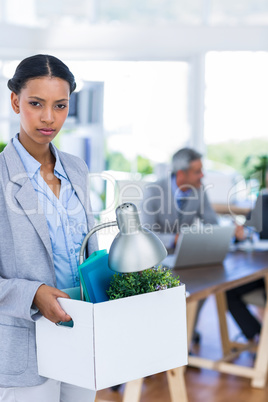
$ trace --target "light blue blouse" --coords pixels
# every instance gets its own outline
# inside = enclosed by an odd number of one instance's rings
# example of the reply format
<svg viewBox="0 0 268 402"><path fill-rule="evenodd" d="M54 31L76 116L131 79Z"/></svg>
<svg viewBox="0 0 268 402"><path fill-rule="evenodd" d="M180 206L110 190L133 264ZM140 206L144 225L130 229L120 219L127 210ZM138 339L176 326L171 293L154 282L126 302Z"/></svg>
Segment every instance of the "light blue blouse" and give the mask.
<svg viewBox="0 0 268 402"><path fill-rule="evenodd" d="M13 144L21 159L30 180L37 194L40 205L40 213L44 213L46 217L51 241L57 284L58 289L64 289L79 286L79 276L78 272L79 258L79 252L84 238L87 232L87 223L85 211L76 194L66 174L58 156L57 150L53 144L51 144L51 150L56 159L54 174L61 182L60 194L58 199L41 176L40 171L41 164L31 156L18 140L18 134L13 139Z"/></svg>

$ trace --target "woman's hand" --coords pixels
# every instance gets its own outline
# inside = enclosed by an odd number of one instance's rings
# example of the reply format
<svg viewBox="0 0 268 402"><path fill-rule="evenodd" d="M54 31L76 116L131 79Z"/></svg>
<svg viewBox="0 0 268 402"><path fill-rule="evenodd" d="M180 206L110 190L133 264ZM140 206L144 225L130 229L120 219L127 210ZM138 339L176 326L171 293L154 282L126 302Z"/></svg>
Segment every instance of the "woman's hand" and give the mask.
<svg viewBox="0 0 268 402"><path fill-rule="evenodd" d="M71 298L67 294L63 292L56 288L48 286L43 284L38 289L36 293L33 301L35 305L39 310L42 314L45 317L52 322L57 323L61 321L66 322L71 320L71 317L67 314L65 312L61 307L57 300L58 297L67 298Z"/></svg>
<svg viewBox="0 0 268 402"><path fill-rule="evenodd" d="M178 232L175 236L174 243L174 249L176 247L179 236L179 234Z"/></svg>

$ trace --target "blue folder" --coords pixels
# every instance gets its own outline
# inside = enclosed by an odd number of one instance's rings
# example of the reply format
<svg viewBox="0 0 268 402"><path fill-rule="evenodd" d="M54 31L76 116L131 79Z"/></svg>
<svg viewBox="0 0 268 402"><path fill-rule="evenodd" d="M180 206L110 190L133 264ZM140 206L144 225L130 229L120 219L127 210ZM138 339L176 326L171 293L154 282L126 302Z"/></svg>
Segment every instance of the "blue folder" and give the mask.
<svg viewBox="0 0 268 402"><path fill-rule="evenodd" d="M95 252L83 263L79 266L79 270L80 278L84 293L85 300L93 303L97 303L107 301L109 300L106 292L109 288L111 280L114 274L114 273L108 266L108 254L106 250L100 250Z"/></svg>
<svg viewBox="0 0 268 402"><path fill-rule="evenodd" d="M71 299L76 300L81 300L80 297L81 297L80 292L80 287L76 287L72 288L64 289L61 290L69 295Z"/></svg>

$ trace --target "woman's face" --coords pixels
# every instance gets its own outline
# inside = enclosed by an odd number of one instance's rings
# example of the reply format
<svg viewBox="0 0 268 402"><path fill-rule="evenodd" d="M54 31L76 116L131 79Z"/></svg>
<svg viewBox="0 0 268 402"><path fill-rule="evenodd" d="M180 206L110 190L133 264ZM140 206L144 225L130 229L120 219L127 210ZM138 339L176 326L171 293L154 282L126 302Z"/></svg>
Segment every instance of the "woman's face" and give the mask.
<svg viewBox="0 0 268 402"><path fill-rule="evenodd" d="M32 146L37 144L42 145L48 144L56 137L68 115L69 105L69 96L70 88L68 82L60 78L42 77L40 78L32 79L27 82L25 86L17 96L13 91L11 97L11 103L14 111L20 114L20 129L19 138L23 145L27 145Z"/></svg>

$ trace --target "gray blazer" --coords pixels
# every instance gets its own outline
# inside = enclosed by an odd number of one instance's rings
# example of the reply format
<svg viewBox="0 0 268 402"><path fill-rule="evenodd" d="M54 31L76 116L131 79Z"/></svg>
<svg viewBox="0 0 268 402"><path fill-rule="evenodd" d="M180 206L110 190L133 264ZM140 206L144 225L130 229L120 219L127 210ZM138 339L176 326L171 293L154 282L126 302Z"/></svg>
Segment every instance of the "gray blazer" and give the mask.
<svg viewBox="0 0 268 402"><path fill-rule="evenodd" d="M183 208L183 214L180 210L174 197L171 186L171 178L169 175L167 179L158 181L154 183L149 183L145 186L143 200L141 208L141 219L142 223L157 234L158 234L168 248L164 235L168 236L165 238L171 238L167 235L179 233L180 228L184 225L192 225L197 217L205 224L217 224L218 220L216 214L212 208L205 190L203 188L196 190L196 192L193 196L188 198Z"/></svg>
<svg viewBox="0 0 268 402"><path fill-rule="evenodd" d="M38 375L37 369L34 316L31 315L31 308L35 294L39 286L44 283L50 286L56 286L56 281L52 250L46 218L40 207L37 195L26 173L23 165L11 141L0 155L0 208L1 214L0 239L0 387L33 386L40 384L46 380ZM91 211L89 192L88 170L85 163L80 158L58 151L59 157L73 187L86 211L89 231L94 225L94 218ZM88 246L90 254L97 249L96 237L92 237Z"/></svg>

